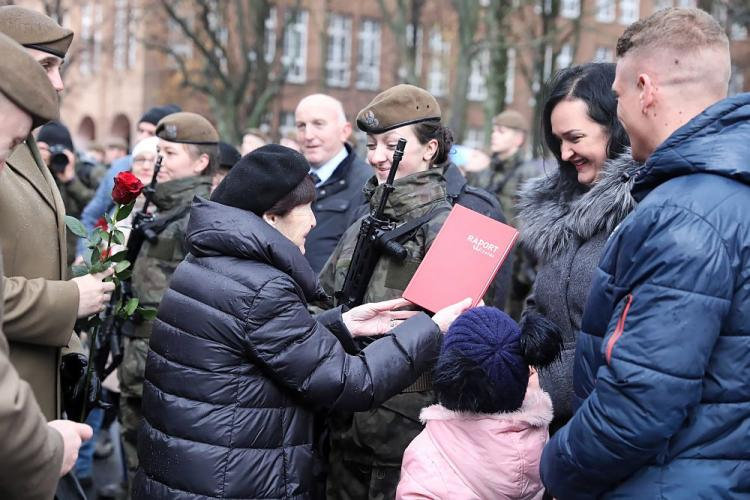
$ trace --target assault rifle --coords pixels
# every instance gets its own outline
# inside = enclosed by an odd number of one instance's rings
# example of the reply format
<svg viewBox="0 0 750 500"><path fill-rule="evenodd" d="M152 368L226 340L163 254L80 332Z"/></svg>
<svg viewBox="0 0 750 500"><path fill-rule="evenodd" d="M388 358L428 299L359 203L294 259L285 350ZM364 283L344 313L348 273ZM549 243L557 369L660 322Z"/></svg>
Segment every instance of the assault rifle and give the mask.
<svg viewBox="0 0 750 500"><path fill-rule="evenodd" d="M397 230L397 223L384 218L384 213L388 198L394 190L393 182L407 142L404 138L400 138L394 151L392 163L387 179L383 186L382 194L377 209L369 214L362 222L351 262L341 291L335 292L339 304L344 304L351 308L362 304L366 290L375 268L382 254L386 254L402 262L407 257L407 250L395 240L407 232Z"/></svg>
<svg viewBox="0 0 750 500"><path fill-rule="evenodd" d="M123 358L122 345L123 330L126 326L127 321L117 315L118 304L126 304L133 296L131 278L120 280L120 286L113 293L103 313L101 329L97 337L97 347L94 361L95 370L102 381L118 367ZM137 212L133 214L130 234L126 246L126 259L131 263L130 270L134 268L136 260L144 242L153 239L154 235L149 234L148 223L153 222L154 216L148 210L153 198L158 183L157 179L162 163L162 156L158 156L150 183L143 191L145 202L142 208ZM110 353L112 358L108 366L107 363Z"/></svg>

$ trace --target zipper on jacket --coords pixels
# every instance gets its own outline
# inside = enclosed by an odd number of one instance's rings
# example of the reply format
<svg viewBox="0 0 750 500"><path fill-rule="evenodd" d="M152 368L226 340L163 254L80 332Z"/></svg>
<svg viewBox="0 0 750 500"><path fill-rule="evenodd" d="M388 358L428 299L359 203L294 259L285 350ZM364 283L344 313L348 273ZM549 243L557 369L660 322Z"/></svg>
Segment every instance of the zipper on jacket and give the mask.
<svg viewBox="0 0 750 500"><path fill-rule="evenodd" d="M623 334L625 322L633 299L632 294L626 295L627 301L622 313L619 319L614 332L607 345L606 356L606 361L609 366L610 363L613 349L617 341L621 336Z"/></svg>

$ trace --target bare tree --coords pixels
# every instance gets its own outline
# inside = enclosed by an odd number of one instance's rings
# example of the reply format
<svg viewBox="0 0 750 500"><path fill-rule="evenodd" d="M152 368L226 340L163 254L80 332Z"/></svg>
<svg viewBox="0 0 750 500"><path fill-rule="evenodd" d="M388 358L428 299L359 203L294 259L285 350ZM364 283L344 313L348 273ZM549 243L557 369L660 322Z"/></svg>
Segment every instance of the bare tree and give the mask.
<svg viewBox="0 0 750 500"><path fill-rule="evenodd" d="M394 80L415 85L420 85L417 65L419 48L418 40L423 8L426 0L396 0L392 9L388 4L393 3L386 0L377 0L383 15L383 20L390 30L395 40L398 54L400 59L399 64L394 67Z"/></svg>
<svg viewBox="0 0 750 500"><path fill-rule="evenodd" d="M166 54L175 64L179 72L181 85L206 97L213 113L221 136L238 143L245 128L259 126L271 103L283 86L292 61L283 56L288 30L299 14L300 0L294 0L283 4L265 0L237 0L218 2L210 0L173 0L169 2L154 1L151 7L161 10L171 27L172 38L148 36L144 41L145 46ZM175 34L183 39L183 44L175 43ZM284 19L282 23L266 21L270 19ZM190 50L184 50L186 43Z"/></svg>
<svg viewBox="0 0 750 500"><path fill-rule="evenodd" d="M460 141L464 138L467 114L467 94L470 75L474 59L480 56L481 41L477 36L481 8L477 0L452 0L452 4L458 16L458 34L459 50L456 62L451 97L450 117L448 122L449 126Z"/></svg>

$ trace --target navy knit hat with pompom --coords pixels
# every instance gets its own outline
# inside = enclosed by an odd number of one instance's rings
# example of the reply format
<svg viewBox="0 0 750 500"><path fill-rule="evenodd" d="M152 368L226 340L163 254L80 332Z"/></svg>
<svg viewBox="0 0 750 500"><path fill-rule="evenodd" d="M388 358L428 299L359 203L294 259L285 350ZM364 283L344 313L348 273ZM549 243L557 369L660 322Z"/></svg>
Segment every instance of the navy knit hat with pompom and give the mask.
<svg viewBox="0 0 750 500"><path fill-rule="evenodd" d="M434 373L433 384L441 404L450 410L489 414L519 410L523 402L529 378L529 367L522 353L519 326L505 313L493 307L478 307L465 312L454 321L446 334Z"/></svg>

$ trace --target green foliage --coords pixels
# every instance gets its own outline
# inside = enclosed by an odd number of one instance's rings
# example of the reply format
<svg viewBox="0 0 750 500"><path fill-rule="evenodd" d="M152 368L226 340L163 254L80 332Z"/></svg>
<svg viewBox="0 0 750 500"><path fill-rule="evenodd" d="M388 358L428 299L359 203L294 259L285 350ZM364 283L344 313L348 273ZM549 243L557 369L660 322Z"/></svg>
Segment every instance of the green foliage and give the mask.
<svg viewBox="0 0 750 500"><path fill-rule="evenodd" d="M65 223L67 227L72 233L81 238L87 238L88 234L85 227L79 220L74 217L66 215L65 218Z"/></svg>

